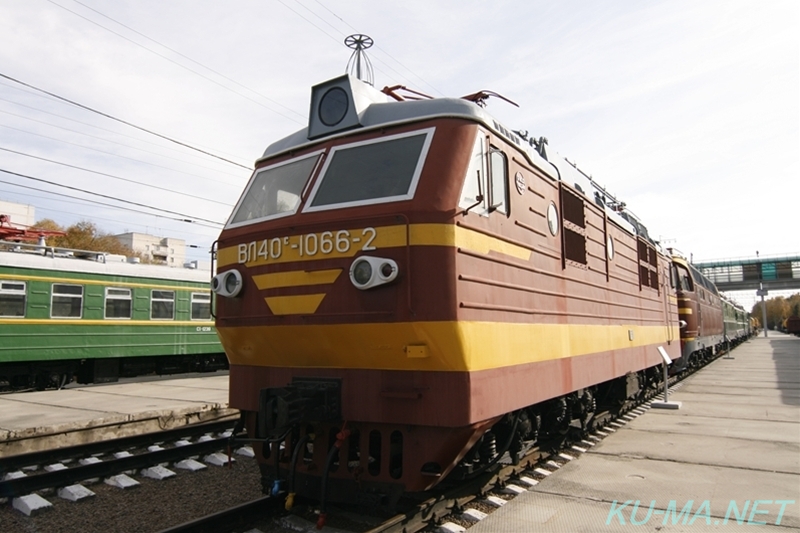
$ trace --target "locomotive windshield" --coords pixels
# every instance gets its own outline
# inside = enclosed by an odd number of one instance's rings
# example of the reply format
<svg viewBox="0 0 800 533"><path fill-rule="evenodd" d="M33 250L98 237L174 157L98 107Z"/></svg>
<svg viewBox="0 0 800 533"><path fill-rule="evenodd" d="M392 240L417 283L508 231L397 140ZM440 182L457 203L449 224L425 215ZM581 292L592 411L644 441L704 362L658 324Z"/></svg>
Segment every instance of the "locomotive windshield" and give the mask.
<svg viewBox="0 0 800 533"><path fill-rule="evenodd" d="M310 211L411 199L415 191L433 131L429 129L380 139L365 141L333 148L321 176L312 193L310 205L304 211Z"/></svg>
<svg viewBox="0 0 800 533"><path fill-rule="evenodd" d="M300 204L301 194L313 171L319 158L319 152L311 156L259 170L253 176L229 223L232 226L245 224L281 215L293 214Z"/></svg>

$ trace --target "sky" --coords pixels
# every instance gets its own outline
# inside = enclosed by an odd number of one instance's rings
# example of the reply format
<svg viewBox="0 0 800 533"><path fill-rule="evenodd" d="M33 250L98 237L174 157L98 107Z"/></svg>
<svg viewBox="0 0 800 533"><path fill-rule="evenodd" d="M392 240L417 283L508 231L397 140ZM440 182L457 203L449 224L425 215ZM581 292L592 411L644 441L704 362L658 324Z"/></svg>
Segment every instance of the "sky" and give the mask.
<svg viewBox="0 0 800 533"><path fill-rule="evenodd" d="M37 219L50 218L65 226L86 219L107 233L138 232L186 239L190 259L204 259L249 178L253 164L270 143L306 126L311 86L344 73L351 51L342 44L346 35L363 32L376 42L369 52L377 87L401 84L434 96L454 97L491 89L517 103L519 108L494 98L486 109L508 127L548 138L550 149L571 160L623 202L645 223L651 236L697 261L760 255L800 255L797 211L800 200L800 1L705 0L543 1L408 0L400 4L362 0L25 0L0 0L0 143L0 199L35 206ZM136 128L37 91L29 85L141 128ZM212 157L167 139L208 152Z"/></svg>

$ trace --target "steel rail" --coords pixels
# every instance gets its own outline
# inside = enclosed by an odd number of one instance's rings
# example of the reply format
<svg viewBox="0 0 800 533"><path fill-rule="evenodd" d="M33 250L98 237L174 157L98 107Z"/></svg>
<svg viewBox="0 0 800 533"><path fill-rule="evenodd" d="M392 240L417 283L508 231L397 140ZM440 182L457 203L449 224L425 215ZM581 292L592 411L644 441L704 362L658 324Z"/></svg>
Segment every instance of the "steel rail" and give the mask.
<svg viewBox="0 0 800 533"><path fill-rule="evenodd" d="M149 452L122 458L108 460L93 464L72 467L60 470L0 481L0 497L15 497L32 493L32 492L48 488L62 487L90 479L112 476L130 470L136 470L167 462L172 462L193 456L211 452L226 448L231 439L225 438L218 438L207 441L199 442L153 452Z"/></svg>
<svg viewBox="0 0 800 533"><path fill-rule="evenodd" d="M106 453L112 450L143 446L157 442L199 435L211 432L216 432L227 429L232 429L236 422L233 418L228 420L188 425L161 431L77 445L8 456L0 457L0 473L17 470L24 466L45 464L57 462L61 460L89 456L100 453Z"/></svg>
<svg viewBox="0 0 800 533"><path fill-rule="evenodd" d="M253 521L264 517L265 513L279 509L283 499L266 496L259 499L232 507L222 511L163 530L159 533L220 533L244 526L249 526Z"/></svg>

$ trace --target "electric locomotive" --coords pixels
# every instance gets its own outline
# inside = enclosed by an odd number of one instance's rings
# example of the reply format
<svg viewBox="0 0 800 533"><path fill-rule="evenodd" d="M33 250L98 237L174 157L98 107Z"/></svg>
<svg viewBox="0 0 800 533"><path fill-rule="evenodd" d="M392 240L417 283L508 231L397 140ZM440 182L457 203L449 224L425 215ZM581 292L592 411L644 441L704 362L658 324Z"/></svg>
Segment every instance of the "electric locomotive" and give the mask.
<svg viewBox="0 0 800 533"><path fill-rule="evenodd" d="M355 502L391 505L402 493L424 491L447 479L469 477L495 464L500 456L515 457L537 440L589 425L601 405L619 405L659 380L660 346L673 358L681 356L677 298L669 258L648 235L645 226L624 205L565 159L550 153L546 142L509 129L489 114L483 104L493 93L481 92L462 98L404 98L398 87L379 90L348 74L312 87L309 126L268 146L216 244L216 327L230 362L230 406L240 409L259 461L265 490Z"/></svg>
<svg viewBox="0 0 800 533"><path fill-rule="evenodd" d="M675 360L671 370L673 373L682 371L688 368L696 368L707 362L725 346L725 324L723 318L723 301L715 285L684 258L677 254L673 254L673 265L678 293L679 314L681 322L681 357Z"/></svg>

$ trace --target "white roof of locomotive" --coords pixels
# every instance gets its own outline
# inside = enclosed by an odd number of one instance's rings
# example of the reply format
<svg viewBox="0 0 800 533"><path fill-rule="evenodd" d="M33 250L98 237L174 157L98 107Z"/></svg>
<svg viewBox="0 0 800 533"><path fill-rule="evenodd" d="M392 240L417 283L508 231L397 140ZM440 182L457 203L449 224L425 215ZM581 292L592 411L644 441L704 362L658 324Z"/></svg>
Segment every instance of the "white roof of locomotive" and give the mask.
<svg viewBox="0 0 800 533"><path fill-rule="evenodd" d="M588 200L604 210L609 218L631 234L643 233L647 238L646 228L630 212L623 216L605 203L614 199L611 195L575 166L559 155L548 156L547 160L527 142L521 139L510 129L505 127L483 108L471 101L460 98L439 98L416 100L398 101L358 79L346 75L316 86L312 91L312 107L309 126L269 145L263 154L262 159L315 144L320 141L351 134L355 131L362 131L437 118L460 118L479 123L496 134L504 138L524 155L530 163L553 179L566 182L582 193ZM314 120L314 90L323 86L328 87L337 84L346 87L353 96L352 105L356 108L358 125L326 135L311 136ZM628 218L636 219L636 224L629 222Z"/></svg>

